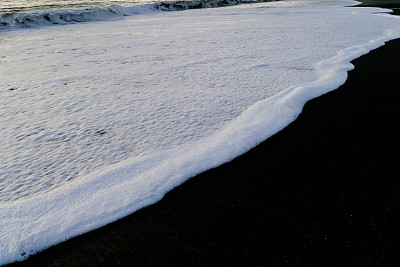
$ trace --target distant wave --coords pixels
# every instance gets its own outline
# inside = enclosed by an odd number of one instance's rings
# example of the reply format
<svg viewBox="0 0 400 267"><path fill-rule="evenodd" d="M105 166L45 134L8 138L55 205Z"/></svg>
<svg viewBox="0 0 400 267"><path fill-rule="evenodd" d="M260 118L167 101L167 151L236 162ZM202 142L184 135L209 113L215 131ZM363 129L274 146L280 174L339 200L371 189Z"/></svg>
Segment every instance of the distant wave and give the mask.
<svg viewBox="0 0 400 267"><path fill-rule="evenodd" d="M155 4L155 8L167 11L171 11L191 9L206 8L229 6L240 4L253 3L266 2L270 2L279 1L281 0L199 0L194 0L192 1L165 1L159 2Z"/></svg>
<svg viewBox="0 0 400 267"><path fill-rule="evenodd" d="M28 13L8 13L0 15L0 28L21 27L33 27L58 24L66 24L91 21L112 19L118 17L130 15L143 12L139 12L144 9L151 10L153 5L142 6L124 7L117 5L107 7L95 7L76 10L70 9L64 9L44 11L40 11Z"/></svg>
<svg viewBox="0 0 400 267"><path fill-rule="evenodd" d="M118 5L115 5L107 7L95 7L73 10L75 9L63 9L22 13L17 12L11 13L0 14L0 29L18 27L22 28L27 27L34 27L50 25L59 25L84 22L115 19L119 17L147 13L158 10L163 11L177 11L190 9L207 8L229 6L246 3L268 2L279 1L281 0L193 0L191 1L164 1L153 4L148 4L126 7Z"/></svg>

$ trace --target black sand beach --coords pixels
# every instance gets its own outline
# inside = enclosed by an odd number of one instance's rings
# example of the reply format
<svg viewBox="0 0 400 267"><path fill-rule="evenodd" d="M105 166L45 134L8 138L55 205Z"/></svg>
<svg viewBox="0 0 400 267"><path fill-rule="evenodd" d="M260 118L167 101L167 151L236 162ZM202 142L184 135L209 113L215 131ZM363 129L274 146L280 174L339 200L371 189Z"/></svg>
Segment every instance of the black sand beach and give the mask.
<svg viewBox="0 0 400 267"><path fill-rule="evenodd" d="M182 265L264 266L285 265L348 265L353 266L364 265L375 266L400 264L400 125L400 39L388 43L384 46L354 61L355 70L350 72L346 84L334 91L308 102L298 119L285 129L247 153L228 163L197 176L167 194L162 201L107 226L58 245L13 266L103 266L150 265L159 266Z"/></svg>
<svg viewBox="0 0 400 267"><path fill-rule="evenodd" d="M359 2L363 2L358 6L363 7L376 7L389 8L393 10L393 15L400 15L400 1L398 0L359 0Z"/></svg>

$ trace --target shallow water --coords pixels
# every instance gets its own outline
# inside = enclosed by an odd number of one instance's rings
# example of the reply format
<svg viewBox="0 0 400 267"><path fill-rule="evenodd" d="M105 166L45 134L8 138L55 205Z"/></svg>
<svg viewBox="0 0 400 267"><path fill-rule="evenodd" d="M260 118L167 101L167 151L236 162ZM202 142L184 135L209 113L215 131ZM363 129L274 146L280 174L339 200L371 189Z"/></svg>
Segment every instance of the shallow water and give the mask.
<svg viewBox="0 0 400 267"><path fill-rule="evenodd" d="M351 60L381 45L382 41L398 37L398 30L387 31L400 26L397 18L373 15L379 10L340 7L337 1L290 1L178 12L147 12L109 21L98 21L46 27L13 28L2 31L0 38L0 124L2 149L0 153L0 229L5 229L0 240L0 263L25 258L36 251L119 218L158 200L170 189L197 173L221 164L244 152L278 131L295 119L306 101L335 88L345 81Z"/></svg>
<svg viewBox="0 0 400 267"><path fill-rule="evenodd" d="M149 151L165 149L195 141L216 131L256 102L294 85L311 81L318 76L312 64L316 60L307 50L307 43L299 44L297 51L280 45L281 40L291 40L292 30L279 28L280 36L254 46L253 32L263 30L252 20L239 15L242 25L228 17L211 23L195 21L184 16L178 21L172 21L166 16L130 18L125 23L115 22L107 24L107 28L99 30L97 25L63 27L62 32L55 28L9 32L2 37L2 62L0 69L5 76L0 82L1 90L0 95L2 138L5 142L1 153L2 177L0 184L0 201L4 202L45 192L73 179L97 169ZM273 26L266 34L276 34ZM243 27L251 27L252 31L245 33ZM284 50L288 58L282 59L281 54ZM217 36L209 34L216 31Z"/></svg>

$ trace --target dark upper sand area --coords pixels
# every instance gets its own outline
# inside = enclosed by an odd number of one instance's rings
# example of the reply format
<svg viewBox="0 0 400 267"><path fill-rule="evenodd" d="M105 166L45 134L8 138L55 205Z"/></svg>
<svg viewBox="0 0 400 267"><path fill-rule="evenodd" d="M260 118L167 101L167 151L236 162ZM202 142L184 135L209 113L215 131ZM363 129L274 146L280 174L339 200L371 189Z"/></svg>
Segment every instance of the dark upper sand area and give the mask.
<svg viewBox="0 0 400 267"><path fill-rule="evenodd" d="M247 153L228 163L197 176L167 194L163 200L110 225L73 239L49 249L16 265L31 266L81 266L194 265L268 266L273 265L366 265L375 266L400 264L400 125L400 94L399 77L400 39L388 43L384 46L354 61L355 70L351 71L345 85L334 91L308 102L298 119L286 128Z"/></svg>
<svg viewBox="0 0 400 267"><path fill-rule="evenodd" d="M400 7L400 1L398 0L363 0L360 2L362 2L360 6L373 6L382 7L395 8Z"/></svg>
<svg viewBox="0 0 400 267"><path fill-rule="evenodd" d="M393 15L400 15L400 0L363 0L361 4L360 5L361 7L366 6L377 7L390 8L393 10Z"/></svg>
<svg viewBox="0 0 400 267"><path fill-rule="evenodd" d="M400 0L363 0L361 4L360 3L361 8L363 6L369 7L368 6L372 7L376 7L391 8L393 11L392 15L400 15Z"/></svg>

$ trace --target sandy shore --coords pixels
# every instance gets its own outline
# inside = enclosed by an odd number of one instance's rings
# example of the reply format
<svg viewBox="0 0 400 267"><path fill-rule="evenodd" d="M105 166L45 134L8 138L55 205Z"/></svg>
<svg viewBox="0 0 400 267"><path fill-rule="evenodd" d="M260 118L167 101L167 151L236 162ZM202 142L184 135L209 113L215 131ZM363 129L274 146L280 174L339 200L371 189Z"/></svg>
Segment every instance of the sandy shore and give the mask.
<svg viewBox="0 0 400 267"><path fill-rule="evenodd" d="M384 46L354 61L355 70L350 72L346 84L338 89L307 103L298 119L285 129L244 155L228 163L197 176L167 194L163 200L110 225L58 245L15 265L32 266L54 266L183 265L232 265L236 266L303 265L395 265L400 262L400 130L398 123L400 116L400 96L399 75L400 39L388 43Z"/></svg>

